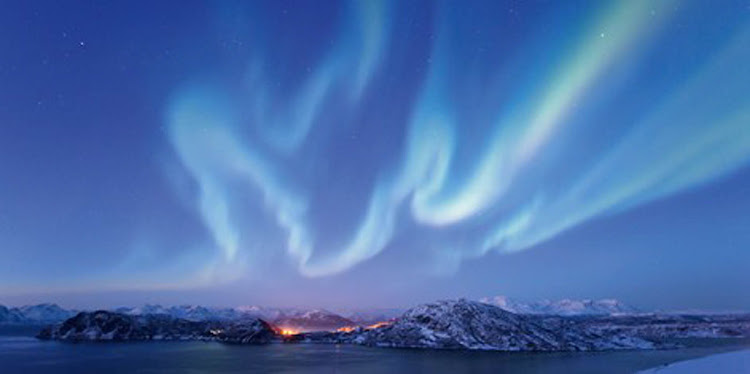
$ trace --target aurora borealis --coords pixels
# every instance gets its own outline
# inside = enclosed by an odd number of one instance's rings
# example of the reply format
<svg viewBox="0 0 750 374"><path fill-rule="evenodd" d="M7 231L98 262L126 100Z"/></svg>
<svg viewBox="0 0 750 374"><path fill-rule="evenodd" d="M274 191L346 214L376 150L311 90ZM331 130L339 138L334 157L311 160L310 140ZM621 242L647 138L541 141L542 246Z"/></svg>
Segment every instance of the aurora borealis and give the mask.
<svg viewBox="0 0 750 374"><path fill-rule="evenodd" d="M393 2L385 1L321 2L301 1L186 3L177 9L165 4L81 2L78 13L50 2L5 2L0 20L0 242L0 293L25 300L55 292L64 301L72 294L90 293L109 303L103 292L125 292L136 300L162 297L230 303L232 299L282 304L325 302L392 305L411 299L504 293L554 297L603 295L656 305L657 293L674 293L665 305L685 306L690 297L674 290L698 283L697 304L708 308L750 307L748 298L732 305L732 290L750 285L741 265L750 263L750 236L740 228L749 225L750 135L750 7L747 2L653 1L552 2L476 1Z"/></svg>

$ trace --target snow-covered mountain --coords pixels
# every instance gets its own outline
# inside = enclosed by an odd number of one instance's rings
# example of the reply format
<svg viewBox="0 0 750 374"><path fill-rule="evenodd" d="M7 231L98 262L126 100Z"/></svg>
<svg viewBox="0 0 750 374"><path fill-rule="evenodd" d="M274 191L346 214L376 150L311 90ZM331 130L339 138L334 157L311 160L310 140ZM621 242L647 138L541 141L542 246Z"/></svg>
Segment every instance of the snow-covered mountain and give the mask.
<svg viewBox="0 0 750 374"><path fill-rule="evenodd" d="M234 320L246 318L259 317L258 313L254 313L249 311L238 308L226 308L208 307L193 305L184 305L164 307L160 305L147 304L139 307L123 307L115 309L115 312L136 316L145 315L167 315L175 318L179 318L194 321L221 320Z"/></svg>
<svg viewBox="0 0 750 374"><path fill-rule="evenodd" d="M364 309L342 310L337 313L352 321L357 325L362 326L367 326L392 320L404 313L405 309L391 308L373 308L369 309Z"/></svg>
<svg viewBox="0 0 750 374"><path fill-rule="evenodd" d="M572 322L603 334L608 334L614 332L622 332L652 340L661 340L679 338L737 338L750 337L750 314L712 315L683 315L661 314L638 314L634 315L599 316L577 317L558 317ZM545 317L550 321L554 318Z"/></svg>
<svg viewBox="0 0 750 374"><path fill-rule="evenodd" d="M122 313L130 315L136 315L159 314L169 314L169 311L161 305L147 304L137 307L124 307L116 308L114 311L118 313Z"/></svg>
<svg viewBox="0 0 750 374"><path fill-rule="evenodd" d="M383 308L346 310L339 313L335 313L322 310L297 308L275 308L255 306L243 306L232 308L210 307L191 305L167 306L147 304L137 307L122 307L114 309L115 312L136 316L145 315L165 315L193 321L205 321L212 320L225 321L258 318L292 327L301 331L309 331L313 329L334 329L340 327L365 326L393 319L404 311L397 309L387 309ZM481 299L481 301L518 314L571 315L616 315L638 312L616 300L567 300L524 303L502 296ZM62 308L55 304L40 304L20 307L5 307L0 305L0 325L30 325L56 323L75 315L76 311Z"/></svg>
<svg viewBox="0 0 750 374"><path fill-rule="evenodd" d="M218 309L199 307L163 307L131 308L140 311L165 311L166 313L146 314L130 314L102 311L81 313L40 333L40 338L63 340L207 340L240 344L262 343L270 341L351 344L390 347L499 350L506 351L590 351L628 349L648 349L673 346L675 338L750 338L750 314L698 316L647 314L619 315L582 315L516 314L494 305L461 299L435 302L418 306L381 325L335 330L339 327L351 327L351 321L339 315L322 310L296 311L280 316L275 327L261 319L247 316L259 310ZM241 314L244 318L223 320L213 317L224 312ZM8 318L20 311L0 308L0 314ZM182 313L204 320L192 320L173 316L167 313ZM327 330L289 335L288 329L299 331Z"/></svg>
<svg viewBox="0 0 750 374"><path fill-rule="evenodd" d="M94 312L82 312L60 324L43 329L37 337L41 339L48 339L70 341L138 341L161 340L211 340L229 343L256 344L268 343L277 336L277 332L267 323L259 319L244 320L240 323L212 321L193 321L177 318L164 314L131 315L107 311L98 311Z"/></svg>
<svg viewBox="0 0 750 374"><path fill-rule="evenodd" d="M146 305L139 307L126 307L115 309L116 312L134 316L145 315L166 315L176 318L194 321L230 321L257 318L272 322L276 326L295 331L334 330L338 328L355 326L356 323L335 313L320 309L273 308L253 306L243 306L232 308L223 308L186 305L164 307L160 305Z"/></svg>
<svg viewBox="0 0 750 374"><path fill-rule="evenodd" d="M296 331L327 331L334 330L345 327L354 327L356 323L337 314L324 310L317 309L313 310L289 314L281 316L273 320L273 324L281 328Z"/></svg>
<svg viewBox="0 0 750 374"><path fill-rule="evenodd" d="M560 315L564 316L585 315L616 315L637 313L640 311L615 299L607 299L593 300L589 299L577 300L566 299L554 301L545 300L530 302L522 302L518 300L504 296L496 296L479 299L481 302L497 306L503 309L515 313L524 314Z"/></svg>
<svg viewBox="0 0 750 374"><path fill-rule="evenodd" d="M14 325L24 323L25 319L23 315L18 308L8 308L0 304L0 325L10 324Z"/></svg>
<svg viewBox="0 0 750 374"><path fill-rule="evenodd" d="M208 307L196 305L182 305L165 307L160 305L147 304L139 307L121 307L114 310L116 312L135 316L153 314L161 314L183 319L194 321L200 321L215 320L219 321L238 320L250 318L261 318L268 321L271 321L287 317L298 316L310 311L309 309L287 308L277 308L254 306L241 306L232 308L222 307Z"/></svg>
<svg viewBox="0 0 750 374"><path fill-rule="evenodd" d="M285 308L280 308L266 307L251 305L253 306L239 306L232 309L241 315L254 316L268 320L274 320L288 314L293 313L301 311L297 309Z"/></svg>
<svg viewBox="0 0 750 374"><path fill-rule="evenodd" d="M75 311L62 308L55 304L46 303L37 305L25 306L19 308L24 317L28 320L43 322L54 322L63 320L69 318L75 314Z"/></svg>
<svg viewBox="0 0 750 374"><path fill-rule="evenodd" d="M10 308L0 305L0 325L36 325L60 322L74 315L75 311L64 309L55 304L44 303L46 304L30 305Z"/></svg>
<svg viewBox="0 0 750 374"><path fill-rule="evenodd" d="M379 346L398 347L499 350L508 351L586 351L624 349L648 349L654 347L654 343L636 336L611 331L606 334L591 330L582 325L568 324L549 324L540 319L516 314L495 306L479 302L463 300L448 300L418 306L408 311L389 325L365 332L360 340L362 344Z"/></svg>

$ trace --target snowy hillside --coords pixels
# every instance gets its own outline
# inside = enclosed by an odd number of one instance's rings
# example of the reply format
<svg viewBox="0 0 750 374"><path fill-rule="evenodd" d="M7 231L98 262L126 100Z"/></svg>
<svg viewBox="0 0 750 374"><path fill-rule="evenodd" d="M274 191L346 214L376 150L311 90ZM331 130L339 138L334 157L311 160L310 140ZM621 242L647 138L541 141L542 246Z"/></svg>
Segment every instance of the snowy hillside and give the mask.
<svg viewBox="0 0 750 374"><path fill-rule="evenodd" d="M244 320L240 323L211 321L193 321L177 318L164 314L129 315L121 313L104 311L82 312L58 325L46 328L39 333L37 338L68 341L138 341L161 340L209 340L240 344L250 344L267 343L276 337L277 333L269 324L259 319Z"/></svg>
<svg viewBox="0 0 750 374"><path fill-rule="evenodd" d="M281 316L273 320L273 324L281 328L296 331L328 331L346 327L351 327L355 326L355 322L339 315L325 310L313 310L295 313L288 315Z"/></svg>
<svg viewBox="0 0 750 374"><path fill-rule="evenodd" d="M707 357L679 362L639 372L641 374L696 374L711 373L734 374L746 374L750 372L750 350L739 351L712 355Z"/></svg>
<svg viewBox="0 0 750 374"><path fill-rule="evenodd" d="M30 305L10 308L0 305L0 325L36 325L60 322L74 315L75 311L64 309L55 304L47 304Z"/></svg>
<svg viewBox="0 0 750 374"><path fill-rule="evenodd" d="M637 309L629 306L615 299L609 299L593 300L589 299L577 300L566 299L554 301L545 300L530 302L524 302L504 296L496 296L479 299L481 302L497 306L508 311L520 314L533 314L556 315L568 316L581 315L611 315L639 313Z"/></svg>
<svg viewBox="0 0 750 374"><path fill-rule="evenodd" d="M641 314L629 315L580 315L516 314L494 305L461 299L435 302L417 306L397 317L375 325L354 327L354 322L337 314L322 310L300 310L279 312L271 323L250 315L259 310L196 307L192 306L169 307L149 306L128 309L129 313L101 311L81 313L40 333L41 338L64 340L149 340L162 339L185 340L208 340L241 344L271 341L352 344L386 347L493 350L510 351L593 351L631 349L649 349L675 346L674 339L687 338L717 339L750 337L750 314L693 316ZM21 310L3 308L0 312L7 319L19 319ZM56 308L49 307L34 309L37 316L49 315Z"/></svg>
<svg viewBox="0 0 750 374"><path fill-rule="evenodd" d="M388 326L368 331L362 340L364 344L380 346L401 347L456 348L513 351L579 351L625 349L644 349L653 348L654 344L642 338L614 332L604 334L588 329L584 326L570 324L551 326L546 325L535 319L516 314L488 304L464 300L450 300L421 305L411 309Z"/></svg>

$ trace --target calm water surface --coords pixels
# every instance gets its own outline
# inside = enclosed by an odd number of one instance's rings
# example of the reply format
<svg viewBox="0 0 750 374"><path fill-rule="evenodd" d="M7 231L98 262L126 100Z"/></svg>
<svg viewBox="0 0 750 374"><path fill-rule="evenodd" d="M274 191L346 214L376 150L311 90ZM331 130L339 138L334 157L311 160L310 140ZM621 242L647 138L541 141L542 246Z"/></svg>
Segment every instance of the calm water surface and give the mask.
<svg viewBox="0 0 750 374"><path fill-rule="evenodd" d="M159 373L254 373L263 372L286 373L392 373L396 372L423 373L627 373L676 361L743 348L743 344L733 344L720 346L658 351L583 353L512 353L386 349L344 345L290 344L274 344L263 346L234 346L215 343L189 342L109 343L88 343L76 344L41 341L29 336L7 335L0 337L0 374L19 373L27 374L44 373Z"/></svg>

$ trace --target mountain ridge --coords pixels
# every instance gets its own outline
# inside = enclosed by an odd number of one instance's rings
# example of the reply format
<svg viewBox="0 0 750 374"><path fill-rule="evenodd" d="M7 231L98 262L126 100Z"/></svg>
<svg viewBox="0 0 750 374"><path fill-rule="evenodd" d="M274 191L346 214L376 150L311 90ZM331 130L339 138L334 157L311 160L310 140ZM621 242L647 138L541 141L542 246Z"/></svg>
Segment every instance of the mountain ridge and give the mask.
<svg viewBox="0 0 750 374"><path fill-rule="evenodd" d="M561 315L569 316L580 315L610 315L642 313L639 309L628 305L616 299L578 299L542 300L527 302L501 295L482 298L478 301L488 304L494 305L509 311L522 314Z"/></svg>
<svg viewBox="0 0 750 374"><path fill-rule="evenodd" d="M591 316L556 316L513 313L491 304L460 299L438 301L415 306L395 319L370 326L351 326L328 331L304 332L291 331L258 318L248 318L237 320L213 320L195 321L163 314L132 315L108 311L82 312L54 326L46 328L39 334L38 338L68 341L96 341L205 340L236 344L261 344L275 342L300 342L334 344L354 344L378 347L516 351L595 351L633 349L651 349L676 346L669 341L679 338L725 338L750 337L750 315L726 316L605 315ZM327 311L313 310L297 317L330 316Z"/></svg>
<svg viewBox="0 0 750 374"><path fill-rule="evenodd" d="M34 305L27 305L19 307L7 307L0 304L0 325L32 325L45 324L57 322L71 317L77 313L77 311L62 308L56 304L50 303L43 303Z"/></svg>

